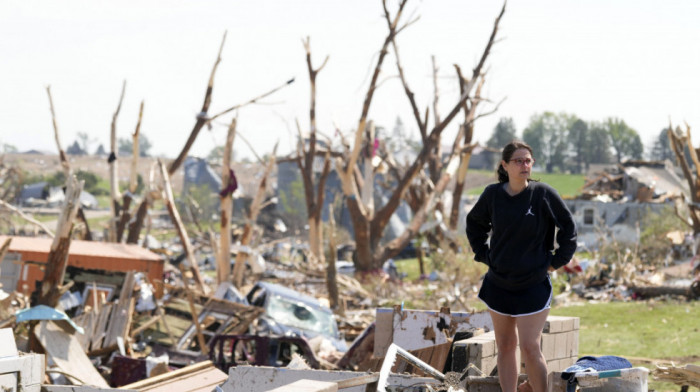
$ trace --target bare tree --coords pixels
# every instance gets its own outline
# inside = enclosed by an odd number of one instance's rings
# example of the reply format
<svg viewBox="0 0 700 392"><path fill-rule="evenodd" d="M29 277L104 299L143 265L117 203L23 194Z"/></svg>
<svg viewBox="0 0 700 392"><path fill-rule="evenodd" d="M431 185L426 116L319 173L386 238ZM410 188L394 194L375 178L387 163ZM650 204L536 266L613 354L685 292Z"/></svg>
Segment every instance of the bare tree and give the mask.
<svg viewBox="0 0 700 392"><path fill-rule="evenodd" d="M364 271L379 268L385 260L396 255L417 234L420 227L437 201L436 196L441 194L456 171L458 162L456 158L459 148L455 147L450 155L449 163L439 176L432 179L432 191L428 192L422 200L406 230L395 239L385 244L379 243L389 220L398 207L409 187L421 172L429 157L439 153L438 147L441 133L462 109L477 81L481 73L494 41L500 20L505 10L505 5L496 19L492 33L479 62L473 71L472 77L466 85L459 99L447 116L438 123L428 132L427 123L427 110L424 119L420 115L412 92L407 84L397 55L397 67L416 120L419 125L423 142L422 149L407 170L401 174L387 203L376 210L364 202L358 190L362 188L355 175L363 141L363 136L367 130L367 115L381 66L389 45L393 43L397 34L412 22L407 23L399 28L398 24L406 2L402 0L396 15L392 18L384 3L385 17L389 30L383 46L366 96L355 137L355 141L352 152L345 160L337 160L337 170L341 179L343 191L354 228L357 253L355 262L357 270ZM370 165L367 159L363 164Z"/></svg>
<svg viewBox="0 0 700 392"><path fill-rule="evenodd" d="M326 145L325 152L319 150L317 144L316 103L316 76L328 62L328 56L317 70L313 68L311 57L310 41L308 37L303 42L306 53L306 59L310 82L310 103L309 116L310 126L308 139L304 138L298 125L299 139L297 153L295 160L300 170L303 182L309 230L309 244L311 252L319 261L323 261L323 234L321 216L323 206L326 180L330 172L330 145ZM317 154L323 156L323 163L320 175L316 180L314 170L314 163L317 158Z"/></svg>
<svg viewBox="0 0 700 392"><path fill-rule="evenodd" d="M683 203L687 207L691 219L693 232L696 237L700 234L700 171L700 161L698 158L700 151L692 146L690 127L686 123L686 133L684 136L679 127L675 132L670 124L667 132L672 149L676 157L676 161L680 167L689 186L690 194L690 200L683 199ZM681 215L677 205L676 212L683 222L687 223L687 219ZM692 164L687 160L685 154L687 148Z"/></svg>
<svg viewBox="0 0 700 392"><path fill-rule="evenodd" d="M223 115L239 109L244 106L256 103L260 100L268 96L293 83L294 79L290 79L283 84L261 95L247 101L243 103L232 106L215 115L211 116L208 113L211 105L215 74L219 65L226 37L225 32L220 46L217 57L211 72L208 82L202 106L196 118L195 123L185 144L178 155L168 166L168 175L173 176L183 163L202 128L216 119ZM150 203L149 198L144 198L138 208L135 216L129 225L129 233L127 239L127 243L137 243Z"/></svg>

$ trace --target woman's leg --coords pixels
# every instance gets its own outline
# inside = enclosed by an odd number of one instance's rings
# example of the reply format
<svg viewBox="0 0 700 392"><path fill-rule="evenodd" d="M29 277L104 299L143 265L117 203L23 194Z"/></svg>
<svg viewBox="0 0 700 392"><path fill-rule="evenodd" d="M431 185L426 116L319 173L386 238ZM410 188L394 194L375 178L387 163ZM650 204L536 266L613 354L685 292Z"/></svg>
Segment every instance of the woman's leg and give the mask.
<svg viewBox="0 0 700 392"><path fill-rule="evenodd" d="M550 309L546 309L538 313L526 316L521 316L516 318L517 327L520 343L520 349L521 357L525 364L525 368L530 384L535 392L543 392L547 391L547 378L548 374L546 362L540 346L542 331Z"/></svg>
<svg viewBox="0 0 700 392"><path fill-rule="evenodd" d="M516 318L500 314L490 310L490 314L493 322L497 349L497 366L500 385L503 392L516 392L518 376L518 365L516 356L516 352L518 341L518 337L516 331Z"/></svg>

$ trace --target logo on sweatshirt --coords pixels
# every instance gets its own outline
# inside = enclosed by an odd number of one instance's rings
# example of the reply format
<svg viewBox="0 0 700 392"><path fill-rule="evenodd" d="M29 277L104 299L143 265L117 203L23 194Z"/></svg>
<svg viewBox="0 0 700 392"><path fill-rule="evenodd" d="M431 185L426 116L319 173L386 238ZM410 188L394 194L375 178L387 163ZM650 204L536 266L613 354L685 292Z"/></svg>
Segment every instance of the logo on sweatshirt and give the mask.
<svg viewBox="0 0 700 392"><path fill-rule="evenodd" d="M525 215L528 216L526 215L530 215L535 216L535 215L532 211L532 207L531 205Z"/></svg>

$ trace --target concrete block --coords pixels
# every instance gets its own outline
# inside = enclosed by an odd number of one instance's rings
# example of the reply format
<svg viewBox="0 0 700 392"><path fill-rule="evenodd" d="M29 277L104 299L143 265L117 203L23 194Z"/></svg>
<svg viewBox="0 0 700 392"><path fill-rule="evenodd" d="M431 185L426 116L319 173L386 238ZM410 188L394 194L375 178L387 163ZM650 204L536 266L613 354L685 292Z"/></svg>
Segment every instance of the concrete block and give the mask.
<svg viewBox="0 0 700 392"><path fill-rule="evenodd" d="M270 392L338 392L338 387L337 383L333 382L327 382L312 380L302 379L280 387L270 390Z"/></svg>
<svg viewBox="0 0 700 392"><path fill-rule="evenodd" d="M541 340L541 347L543 354L547 360L553 359L555 358L555 354L556 334L543 334Z"/></svg>
<svg viewBox="0 0 700 392"><path fill-rule="evenodd" d="M263 392L284 386L299 380L311 380L331 382L336 382L357 377L368 373L344 371L311 370L269 367L261 366L237 366L229 369L228 379L220 387L223 392ZM439 381L431 377L417 377L408 375L390 374L388 381L389 385L400 390L402 386L407 388L415 385L428 384L438 384ZM361 385L342 389L343 392L365 392L367 385Z"/></svg>
<svg viewBox="0 0 700 392"><path fill-rule="evenodd" d="M497 356L494 356L490 357L482 358L480 365L474 364L485 374L490 376L494 369L497 365Z"/></svg>
<svg viewBox="0 0 700 392"><path fill-rule="evenodd" d="M565 358L571 356L567 351L567 337L568 333L564 332L555 334L555 351L553 359L560 359Z"/></svg>
<svg viewBox="0 0 700 392"><path fill-rule="evenodd" d="M549 315L545 323L543 330L544 333L557 333L565 331L565 324L568 317L560 316L555 316Z"/></svg>
<svg viewBox="0 0 700 392"><path fill-rule="evenodd" d="M574 330L573 332L572 330L572 339L571 356L574 357L578 357L579 355L579 332L578 330Z"/></svg>

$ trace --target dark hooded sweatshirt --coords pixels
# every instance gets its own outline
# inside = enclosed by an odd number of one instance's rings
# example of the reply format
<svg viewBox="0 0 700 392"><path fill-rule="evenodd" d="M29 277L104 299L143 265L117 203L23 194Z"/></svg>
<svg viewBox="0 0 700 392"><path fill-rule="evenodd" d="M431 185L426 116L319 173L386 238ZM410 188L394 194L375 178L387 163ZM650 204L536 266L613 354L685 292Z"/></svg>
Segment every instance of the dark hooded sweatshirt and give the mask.
<svg viewBox="0 0 700 392"><path fill-rule="evenodd" d="M572 215L557 192L549 185L539 182L530 181L523 191L512 197L505 191L503 183L488 185L467 216L466 225L467 236L475 255L475 260L488 265L487 279L503 289L516 290L527 288L542 282L546 278L550 264L556 269L568 263L575 253L577 236L576 227ZM555 228L559 228L555 238L558 246L554 253Z"/></svg>

